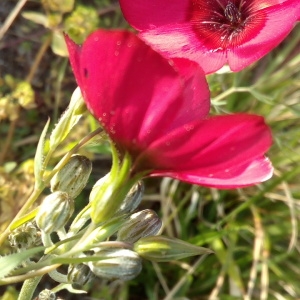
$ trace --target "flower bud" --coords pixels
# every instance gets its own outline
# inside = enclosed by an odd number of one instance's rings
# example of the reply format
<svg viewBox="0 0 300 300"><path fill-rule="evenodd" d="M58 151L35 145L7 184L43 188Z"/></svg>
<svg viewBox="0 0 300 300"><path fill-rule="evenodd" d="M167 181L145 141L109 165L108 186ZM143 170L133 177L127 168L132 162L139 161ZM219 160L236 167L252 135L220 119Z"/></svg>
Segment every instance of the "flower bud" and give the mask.
<svg viewBox="0 0 300 300"><path fill-rule="evenodd" d="M196 246L188 243L181 240L167 237L163 236L149 236L139 240L139 241L134 244L134 250L142 257L148 260L159 262L164 262L181 259L187 257L193 256L214 253L209 249L205 248Z"/></svg>
<svg viewBox="0 0 300 300"><path fill-rule="evenodd" d="M51 191L53 192L58 191L62 191L68 193L70 197L74 198L77 197L86 185L92 169L92 164L90 160L84 156L80 155L73 155L70 159L66 165L59 171L55 175L51 180Z"/></svg>
<svg viewBox="0 0 300 300"><path fill-rule="evenodd" d="M36 222L38 227L46 233L50 233L58 230L65 225L71 216L74 210L74 202L72 198L65 192L57 191L45 197L36 216Z"/></svg>
<svg viewBox="0 0 300 300"><path fill-rule="evenodd" d="M31 222L28 222L12 231L9 236L9 241L12 247L14 247L20 249L26 249L31 247L37 244L40 240L39 232L38 231L36 226Z"/></svg>
<svg viewBox="0 0 300 300"><path fill-rule="evenodd" d="M98 180L97 181L94 185L92 189L90 194L89 199L90 202L95 200L96 198L97 200L97 194L98 192L109 178L110 173L107 173L107 174Z"/></svg>
<svg viewBox="0 0 300 300"><path fill-rule="evenodd" d="M55 293L50 290L46 289L44 290L42 290L39 294L37 298L37 300L55 300L56 298L56 297Z"/></svg>
<svg viewBox="0 0 300 300"><path fill-rule="evenodd" d="M67 278L70 283L80 287L84 285L88 282L91 277L92 273L90 269L87 265L83 264L77 264L75 265L69 265L68 270Z"/></svg>
<svg viewBox="0 0 300 300"><path fill-rule="evenodd" d="M133 212L139 205L141 202L142 198L144 194L145 187L143 181L138 181L129 191L125 198L122 202L120 207L117 212L118 214L123 213L121 214ZM97 198L97 193L100 188L104 185L106 180L109 180L109 176L110 172L103 177L98 180L95 184L91 192L90 197L90 201L93 201L93 199Z"/></svg>
<svg viewBox="0 0 300 300"><path fill-rule="evenodd" d="M119 240L130 243L134 243L143 237L155 235L158 233L162 225L162 221L153 210L148 209L132 214L128 220L123 224L121 229L118 231L117 238Z"/></svg>
<svg viewBox="0 0 300 300"><path fill-rule="evenodd" d="M111 279L130 280L134 278L141 272L142 268L142 264L141 259L138 254L128 249L112 248L107 249L102 249L94 254L100 259L97 261L89 262L88 265L93 273L97 276L102 277L107 279Z"/></svg>
<svg viewBox="0 0 300 300"><path fill-rule="evenodd" d="M126 197L123 201L118 212L119 213L128 213L132 212L137 208L141 201L144 193L144 183L141 181L139 181L132 187Z"/></svg>
<svg viewBox="0 0 300 300"><path fill-rule="evenodd" d="M127 152L123 158L122 163L119 164L119 160L117 157L117 153L116 148L113 152L113 162L112 171L99 181L95 184L90 194L91 210L91 218L94 223L97 224L104 222L108 220L116 214L120 207L122 202L126 196L133 185L134 181L130 179L130 174L131 158Z"/></svg>

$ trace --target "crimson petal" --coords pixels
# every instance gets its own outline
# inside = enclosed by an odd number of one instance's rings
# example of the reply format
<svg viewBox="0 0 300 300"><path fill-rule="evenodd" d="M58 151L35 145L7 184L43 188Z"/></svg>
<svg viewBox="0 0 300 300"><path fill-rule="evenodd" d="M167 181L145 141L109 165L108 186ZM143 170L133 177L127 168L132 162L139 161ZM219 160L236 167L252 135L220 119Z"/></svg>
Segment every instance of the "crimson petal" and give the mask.
<svg viewBox="0 0 300 300"><path fill-rule="evenodd" d="M193 118L202 118L207 115L210 105L208 86L202 70L193 62L186 60L167 61L133 34L127 31L110 31L98 30L89 36L81 48L67 38L67 44L70 54L70 61L78 84L89 109L101 123L114 141L121 147L131 145L132 148L146 148L148 144L162 136L172 126L178 126L185 122L186 117Z"/></svg>
<svg viewBox="0 0 300 300"><path fill-rule="evenodd" d="M140 31L141 37L155 49L168 58L179 57L187 58L195 61L202 67L206 74L214 72L227 63L233 71L240 71L265 55L280 43L294 27L295 22L300 19L300 0L255 0L251 1L237 0L228 1L222 0L181 0L165 1L153 0L149 1L137 0L120 0L121 7L125 17L132 26ZM183 10L178 12L178 6Z"/></svg>
<svg viewBox="0 0 300 300"><path fill-rule="evenodd" d="M195 169L191 171L179 172L174 171L164 172L163 171L157 172L153 172L151 176L162 176L171 177L183 181L190 183L204 186L224 189L244 187L259 183L270 179L273 173L273 168L271 163L267 158L263 157L247 163L247 164L237 166L233 166L229 169L224 170L220 170L219 172L209 174L206 177L202 172L202 170Z"/></svg>

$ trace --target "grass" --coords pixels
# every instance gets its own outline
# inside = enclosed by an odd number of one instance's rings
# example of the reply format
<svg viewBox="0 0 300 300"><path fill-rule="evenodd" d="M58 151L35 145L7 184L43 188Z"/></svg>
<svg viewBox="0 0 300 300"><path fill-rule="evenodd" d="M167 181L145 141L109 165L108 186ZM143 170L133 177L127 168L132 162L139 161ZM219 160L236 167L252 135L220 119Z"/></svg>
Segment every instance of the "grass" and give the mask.
<svg viewBox="0 0 300 300"><path fill-rule="evenodd" d="M209 75L208 79L212 93L212 113L248 112L263 115L273 131L274 143L268 155L275 166L274 178L255 187L228 191L191 186L171 179L146 179L146 193L140 208L151 208L157 211L164 222L163 234L213 249L216 254L166 263L152 263L145 261L141 275L128 283L94 280L88 287L88 296L79 296L83 299L147 299L151 300L208 299L246 299L300 299L299 226L300 204L299 172L300 152L300 101L300 29L299 24L282 44L259 62L242 72ZM73 30L80 26L91 31L97 27L126 27L116 2L93 0L87 5L82 1L81 12L78 8L79 0L74 8L59 7L55 13L48 7L52 2L24 1L21 9L4 0L0 16L2 25L6 19L8 26L2 29L0 40L0 98L0 131L1 135L0 168L1 230L15 214L30 191L33 183L33 158L37 142L46 121L50 115L52 126L66 106L75 87L75 82L66 58L57 54L64 54L58 37L64 28L73 28L72 34L81 41L89 32ZM95 160L92 181L96 180L109 169L109 158L106 146L96 144L83 149L81 153ZM86 116L79 129L72 133L53 159L52 165L78 140L96 127L92 117ZM35 93L35 97L28 100L32 105L21 105L13 95L18 83L27 81ZM3 299L17 299L16 292L20 286L11 286L6 289L2 287ZM91 9L99 19L90 21L83 8ZM46 275L41 286L55 285ZM41 15L23 15L30 10ZM78 295L68 295L66 299L78 299ZM108 167L100 167L105 163ZM10 18L14 13L16 18Z"/></svg>

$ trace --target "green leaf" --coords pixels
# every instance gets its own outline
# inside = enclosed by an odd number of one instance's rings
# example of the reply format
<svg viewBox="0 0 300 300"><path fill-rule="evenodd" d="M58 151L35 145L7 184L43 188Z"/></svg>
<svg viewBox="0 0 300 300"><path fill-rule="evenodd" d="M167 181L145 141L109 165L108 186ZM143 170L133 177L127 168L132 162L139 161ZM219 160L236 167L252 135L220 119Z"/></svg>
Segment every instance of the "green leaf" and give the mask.
<svg viewBox="0 0 300 300"><path fill-rule="evenodd" d="M54 33L53 31L52 39L51 48L54 53L59 56L66 57L68 57L69 54L68 53L67 47L65 42L63 34L61 32L55 31Z"/></svg>
<svg viewBox="0 0 300 300"><path fill-rule="evenodd" d="M54 150L67 136L73 127L77 124L81 117L83 112L85 111L85 105L81 95L80 89L78 87L73 93L69 106L60 119L58 123L52 132L50 138L50 151L54 151Z"/></svg>
<svg viewBox="0 0 300 300"><path fill-rule="evenodd" d="M33 256L35 254L44 250L44 247L37 247L35 248L23 251L19 253L12 254L7 256L0 257L0 279L4 278L6 276L24 261L29 258Z"/></svg>
<svg viewBox="0 0 300 300"><path fill-rule="evenodd" d="M21 226L27 222L30 221L35 218L36 214L37 214L38 208L36 208L29 213L25 215L12 224L12 227L11 225L10 230L13 230Z"/></svg>
<svg viewBox="0 0 300 300"><path fill-rule="evenodd" d="M36 190L41 184L42 182L42 176L44 168L44 156L45 140L46 134L50 123L50 119L49 118L42 132L37 146L34 162L35 185Z"/></svg>
<svg viewBox="0 0 300 300"><path fill-rule="evenodd" d="M22 15L25 19L29 20L37 24L43 25L45 27L49 26L48 25L48 20L47 16L41 13L34 12L30 11L26 12L23 12Z"/></svg>
<svg viewBox="0 0 300 300"><path fill-rule="evenodd" d="M251 88L250 90L249 88L249 92L252 93L250 94L260 101L267 104L272 104L272 100L273 102L274 97L261 93L256 90Z"/></svg>
<svg viewBox="0 0 300 300"><path fill-rule="evenodd" d="M77 257L56 257L51 260L51 263L54 264L76 264L85 263L89 262L98 261L102 258L102 259L104 258L95 255L95 256Z"/></svg>

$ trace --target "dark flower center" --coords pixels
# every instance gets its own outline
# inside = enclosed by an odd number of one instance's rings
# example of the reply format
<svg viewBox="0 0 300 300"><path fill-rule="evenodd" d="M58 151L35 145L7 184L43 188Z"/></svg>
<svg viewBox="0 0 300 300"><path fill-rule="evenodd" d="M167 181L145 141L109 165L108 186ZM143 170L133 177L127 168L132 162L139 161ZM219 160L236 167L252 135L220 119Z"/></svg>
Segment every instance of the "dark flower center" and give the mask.
<svg viewBox="0 0 300 300"><path fill-rule="evenodd" d="M189 16L193 29L201 41L206 47L215 51L222 50L229 48L235 47L255 37L264 26L266 18L265 12L259 4L257 0L191 0L190 14Z"/></svg>
<svg viewBox="0 0 300 300"><path fill-rule="evenodd" d="M225 8L224 13L224 14L228 21L232 24L239 24L241 21L241 17L242 17L241 13L238 9L232 2L228 2L228 3Z"/></svg>

